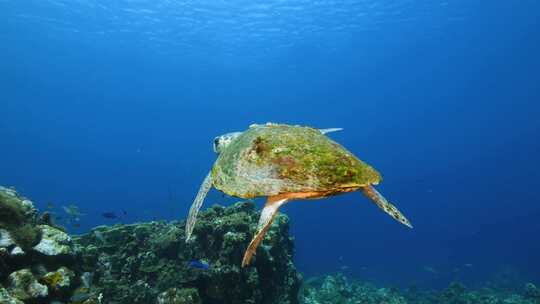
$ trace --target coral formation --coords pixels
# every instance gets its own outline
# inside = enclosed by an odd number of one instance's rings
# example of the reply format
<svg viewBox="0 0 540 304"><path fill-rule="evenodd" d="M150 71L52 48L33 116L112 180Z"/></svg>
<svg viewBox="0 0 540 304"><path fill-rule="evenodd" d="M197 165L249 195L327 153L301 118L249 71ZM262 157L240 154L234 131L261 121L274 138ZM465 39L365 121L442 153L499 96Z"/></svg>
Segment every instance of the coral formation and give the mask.
<svg viewBox="0 0 540 304"><path fill-rule="evenodd" d="M48 290L46 286L39 283L34 276L30 269L23 269L14 272L10 274L8 278L9 284L8 292L16 298L20 300L28 300L47 297L48 295Z"/></svg>
<svg viewBox="0 0 540 304"><path fill-rule="evenodd" d="M171 288L166 291L158 295L157 302L159 304L200 304L201 302L197 290L193 288L187 288L181 289L175 288Z"/></svg>
<svg viewBox="0 0 540 304"><path fill-rule="evenodd" d="M536 287L537 286L532 283L528 283L525 288L525 296L526 298L531 300L536 301L537 304L540 304L540 289Z"/></svg>
<svg viewBox="0 0 540 304"><path fill-rule="evenodd" d="M38 227L42 232L42 236L40 241L33 249L36 251L48 256L68 256L73 255L73 251L71 237L61 230L47 225L39 225Z"/></svg>
<svg viewBox="0 0 540 304"><path fill-rule="evenodd" d="M0 217L0 262L1 280L6 282L0 291L1 303L49 303L56 302L67 303L128 303L297 303L297 292L300 286L301 279L292 262L293 243L288 234L288 218L282 214L278 217L270 232L271 238L261 247L253 267L242 269L240 263L243 252L256 228L258 215L255 211L254 204L242 202L227 208L216 205L201 213L200 225L194 230L193 239L189 246L185 242L185 222L153 222L128 225L104 226L97 227L87 234L73 238L57 227L53 227L46 216L38 217L37 212L30 201L20 196L13 189L1 188L2 214L11 218ZM21 242L21 232L16 228L39 231L39 238L29 243ZM207 267L194 267L194 260Z"/></svg>
<svg viewBox="0 0 540 304"><path fill-rule="evenodd" d="M393 304L407 304L406 299L395 290L386 288L377 288L372 284L354 281L349 281L343 274L336 274L338 275L313 278L307 280L304 286L299 294L300 302L306 304L353 304L357 303L370 304L378 304L382 303Z"/></svg>
<svg viewBox="0 0 540 304"><path fill-rule="evenodd" d="M0 187L2 214L14 216L14 220L0 216L0 304L86 304L123 303L192 304L242 303L261 304L406 304L540 304L540 291L532 282L518 290L508 287L502 288L491 285L479 290L469 290L461 283L453 283L441 291L423 291L413 288L402 290L378 287L369 283L351 280L340 274L308 279L301 286L301 277L292 263L293 243L288 233L288 217L279 214L258 251L252 267L241 268L240 263L244 250L255 231L258 216L253 203L239 202L228 208L215 205L200 214L199 224L194 229L191 243L185 244L185 222L154 222L126 225L100 226L83 235L72 237L39 216L31 201L20 196L14 190ZM13 236L18 234L12 221L40 232L39 242L33 246L26 246ZM512 286L506 280L504 286Z"/></svg>
<svg viewBox="0 0 540 304"><path fill-rule="evenodd" d="M108 227L102 226L85 235L75 238L81 257L84 271L92 271L94 275L93 293L103 293L104 298L120 303L153 303L157 300L163 303L198 303L198 298L203 303L297 303L296 295L300 284L300 279L291 260L293 245L288 235L288 218L281 214L272 229L273 237L261 249L253 268L240 268L243 251L249 241L249 236L255 231L258 214L254 210L254 204L241 202L227 208L216 205L201 213L200 224L195 228L192 242L189 246L185 243L184 222L156 222ZM204 261L209 264L208 270L189 266L192 260Z"/></svg>
<svg viewBox="0 0 540 304"><path fill-rule="evenodd" d="M379 288L369 283L349 280L341 274L331 276L319 277L307 279L299 295L299 303L310 304L354 304L358 303L367 304L378 304L382 303L391 304L501 304L538 304L534 295L537 291L533 284L527 284L525 292L513 291L503 291L487 288L471 291L467 290L465 286L456 282L452 283L445 289L441 291L425 291L421 292L415 288L410 288L404 291L390 288Z"/></svg>
<svg viewBox="0 0 540 304"><path fill-rule="evenodd" d="M75 270L77 258L72 248L73 246L71 239L67 234L55 227L45 224L39 216L31 201L21 196L13 189L0 187L0 281L5 283L0 288L0 303L48 303L53 300L63 300L67 299L76 280Z"/></svg>
<svg viewBox="0 0 540 304"><path fill-rule="evenodd" d="M37 213L32 202L24 198L18 196L15 190L2 187L0 187L0 227L3 231L0 243L8 241L5 239L10 239L24 251L29 249L40 241L41 231L35 226L36 220L35 214Z"/></svg>
<svg viewBox="0 0 540 304"><path fill-rule="evenodd" d="M0 303L5 304L24 304L24 302L12 296L6 289L1 286L0 287Z"/></svg>
<svg viewBox="0 0 540 304"><path fill-rule="evenodd" d="M57 292L64 292L68 291L71 286L72 286L75 275L73 271L66 267L61 266L57 271L49 272L42 277L41 280L47 287L48 285L50 291Z"/></svg>

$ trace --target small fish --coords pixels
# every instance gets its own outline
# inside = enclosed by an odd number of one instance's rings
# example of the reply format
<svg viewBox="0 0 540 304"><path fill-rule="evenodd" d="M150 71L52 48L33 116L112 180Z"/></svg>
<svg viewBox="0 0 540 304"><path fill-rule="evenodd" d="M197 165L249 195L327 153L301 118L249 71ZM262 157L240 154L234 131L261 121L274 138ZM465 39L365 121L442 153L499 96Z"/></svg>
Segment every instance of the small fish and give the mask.
<svg viewBox="0 0 540 304"><path fill-rule="evenodd" d="M62 207L65 213L69 215L71 217L79 217L82 215L83 215L79 210L79 208L75 205L71 204L71 205Z"/></svg>
<svg viewBox="0 0 540 304"><path fill-rule="evenodd" d="M92 295L92 294L82 292L84 293L75 293L70 299L70 301L74 302L81 303L89 299Z"/></svg>
<svg viewBox="0 0 540 304"><path fill-rule="evenodd" d="M210 265L207 263L200 260L193 260L188 263L188 267L193 268L201 269L206 270L210 268Z"/></svg>
<svg viewBox="0 0 540 304"><path fill-rule="evenodd" d="M50 210L54 209L54 204L52 202L48 202L50 203L47 203L47 209Z"/></svg>
<svg viewBox="0 0 540 304"><path fill-rule="evenodd" d="M115 214L117 213L111 212L104 212L100 215L102 215L102 217L109 219L115 219L120 218Z"/></svg>
<svg viewBox="0 0 540 304"><path fill-rule="evenodd" d="M75 228L79 228L82 226L78 223L74 223L71 225Z"/></svg>

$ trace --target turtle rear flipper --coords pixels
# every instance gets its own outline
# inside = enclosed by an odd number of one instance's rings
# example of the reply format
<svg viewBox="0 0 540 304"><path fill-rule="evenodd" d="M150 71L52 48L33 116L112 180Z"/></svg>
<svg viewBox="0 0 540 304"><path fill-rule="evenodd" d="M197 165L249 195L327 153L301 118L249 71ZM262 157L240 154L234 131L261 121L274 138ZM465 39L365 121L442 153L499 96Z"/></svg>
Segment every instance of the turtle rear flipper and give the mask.
<svg viewBox="0 0 540 304"><path fill-rule="evenodd" d="M381 209L388 214L393 218L403 224L412 229L412 226L408 219L393 205L386 200L373 186L369 185L361 188L362 192L371 200Z"/></svg>
<svg viewBox="0 0 540 304"><path fill-rule="evenodd" d="M243 267L247 266L256 252L257 248L263 239L278 212L278 209L286 202L297 199L312 199L321 198L326 196L326 192L295 192L291 193L284 193L268 197L267 201L261 213L258 224L256 233L245 252L242 263Z"/></svg>
<svg viewBox="0 0 540 304"><path fill-rule="evenodd" d="M190 209L186 225L186 242L188 242L192 234L193 230L195 224L197 219L197 215L202 205L207 194L212 186L212 181L211 172L209 172L202 183L195 199L190 208Z"/></svg>
<svg viewBox="0 0 540 304"><path fill-rule="evenodd" d="M284 198L277 196L269 197L261 213L257 227L257 231L245 252L242 262L242 267L249 265L253 256L255 255L257 248L263 239L266 233L270 227L274 219L278 212L278 210L284 203L288 201L288 198Z"/></svg>

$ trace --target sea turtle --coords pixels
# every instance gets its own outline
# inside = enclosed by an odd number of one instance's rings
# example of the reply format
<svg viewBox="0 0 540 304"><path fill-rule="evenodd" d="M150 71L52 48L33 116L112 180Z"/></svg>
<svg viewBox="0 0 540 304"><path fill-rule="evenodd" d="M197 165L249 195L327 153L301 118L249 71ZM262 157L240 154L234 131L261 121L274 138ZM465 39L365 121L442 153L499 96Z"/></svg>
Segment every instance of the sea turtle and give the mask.
<svg viewBox="0 0 540 304"><path fill-rule="evenodd" d="M316 199L359 190L390 216L405 225L412 228L411 224L399 210L385 199L373 186L381 181L381 175L373 168L357 158L342 146L327 137L326 133L341 130L340 128L322 129L292 125L268 123L263 125L252 124L245 132L235 132L216 137L214 141L214 151L219 155L210 172L206 177L190 209L186 227L186 243L190 238L196 221L196 217L206 195L212 186L229 195L247 199L263 196L267 196L267 201L261 213L256 233L243 256L242 266L247 266L281 206L288 201L296 199Z"/></svg>

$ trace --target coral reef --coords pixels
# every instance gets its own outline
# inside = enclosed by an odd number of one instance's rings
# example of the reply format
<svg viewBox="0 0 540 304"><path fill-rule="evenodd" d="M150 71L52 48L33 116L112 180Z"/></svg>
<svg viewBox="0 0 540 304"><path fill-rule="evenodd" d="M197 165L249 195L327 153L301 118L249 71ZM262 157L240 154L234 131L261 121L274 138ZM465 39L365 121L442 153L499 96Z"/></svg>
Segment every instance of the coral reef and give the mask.
<svg viewBox="0 0 540 304"><path fill-rule="evenodd" d="M412 287L405 290L378 287L366 282L351 280L340 274L311 278L303 282L292 261L293 242L288 233L288 218L284 215L278 215L261 246L251 267L242 268L240 265L244 251L256 229L258 215L252 202L239 202L227 208L215 205L201 213L190 242L185 243L185 222L154 222L98 227L83 235L71 236L51 223L47 216L39 216L31 201L19 195L16 190L0 187L0 304L101 304L146 303L169 304L298 304L515 304L540 304L540 290L532 282L515 289L515 282L506 275L502 284L490 283L480 290L469 290L461 283L453 283L441 291L427 291ZM17 228L22 228L37 232L24 233Z"/></svg>
<svg viewBox="0 0 540 304"><path fill-rule="evenodd" d="M389 304L503 304L540 304L539 291L532 283L527 284L523 291L504 291L487 288L471 291L467 290L465 286L456 282L451 284L445 289L441 291L420 291L413 287L404 291L388 288L378 288L369 283L349 280L341 274L307 279L299 294L299 302L306 304L378 304L382 303Z"/></svg>
<svg viewBox="0 0 540 304"><path fill-rule="evenodd" d="M291 260L293 245L288 235L288 218L284 215L279 216L271 231L272 237L260 249L253 267L245 268L240 267L243 251L248 244L250 235L254 232L258 215L254 210L254 204L241 202L227 208L216 205L202 212L191 241L185 244L184 222L154 222L129 225L105 226L97 227L87 234L75 238L82 261L83 271L93 272L94 282L91 289L94 294L102 293L104 298L119 303L209 303L297 303L296 297L300 284L300 279ZM190 261L203 261L209 265L207 269L192 267Z"/></svg>
<svg viewBox="0 0 540 304"><path fill-rule="evenodd" d="M36 279L30 269L23 269L14 272L10 274L8 278L9 284L8 292L16 298L22 300L29 300L33 299L44 298L48 296L48 291L47 286L40 284Z"/></svg>
<svg viewBox="0 0 540 304"><path fill-rule="evenodd" d="M301 278L292 263L293 243L288 234L288 219L284 214L278 217L269 234L271 236L258 251L258 255L253 267L241 268L240 264L243 252L256 228L258 216L252 203L241 202L227 208L216 205L201 213L200 220L194 231L192 240L186 245L184 233L184 222L157 222L97 227L87 234L72 238L61 229L52 225L46 216L39 217L31 201L19 195L15 190L1 187L0 192L0 283L0 303L82 303L87 304L105 302L128 303L297 303L296 293L300 287ZM202 268L192 265L209 265Z"/></svg>
<svg viewBox="0 0 540 304"><path fill-rule="evenodd" d="M31 201L21 196L13 189L0 187L0 283L0 303L48 303L52 300L66 300L71 288L74 284L77 259L71 239L67 234L39 216Z"/></svg>
<svg viewBox="0 0 540 304"><path fill-rule="evenodd" d="M10 241L18 246L22 250L29 250L33 246L39 242L41 236L41 232L39 228L35 227L37 210L33 207L33 203L25 198L19 197L14 189L0 187L0 227L2 239L0 240L0 244Z"/></svg>
<svg viewBox="0 0 540 304"><path fill-rule="evenodd" d="M216 205L201 213L200 220L193 233L192 241L185 243L185 222L155 222L97 227L87 234L71 237L58 227L51 224L47 216L39 216L31 201L19 195L15 190L1 187L0 195L0 303L79 303L83 304L102 303L202 303L261 303L265 304L282 303L297 304L297 292L300 287L301 279L292 262L293 243L288 234L288 219L284 214L278 217L269 234L270 238L260 248L253 267L240 268L243 250L247 247L250 237L255 231L258 217L253 203L241 202L227 208Z"/></svg>
<svg viewBox="0 0 540 304"><path fill-rule="evenodd" d="M525 297L529 299L535 300L536 302L540 304L540 289L539 289L532 283L528 283L525 288Z"/></svg>
<svg viewBox="0 0 540 304"><path fill-rule="evenodd" d="M318 277L307 279L299 295L300 302L306 304L354 304L358 303L367 304L378 304L382 303L391 304L404 304L408 303L404 297L399 294L397 290L385 288L376 288L373 284L355 281L350 281L343 274L330 275L323 277Z"/></svg>

